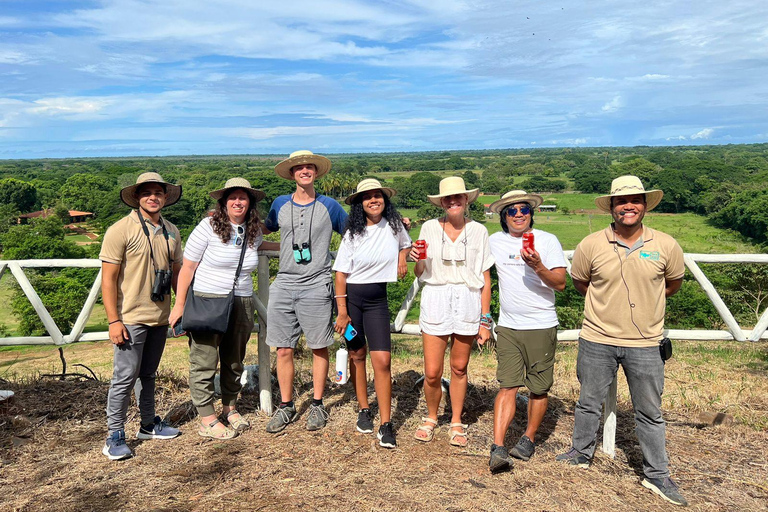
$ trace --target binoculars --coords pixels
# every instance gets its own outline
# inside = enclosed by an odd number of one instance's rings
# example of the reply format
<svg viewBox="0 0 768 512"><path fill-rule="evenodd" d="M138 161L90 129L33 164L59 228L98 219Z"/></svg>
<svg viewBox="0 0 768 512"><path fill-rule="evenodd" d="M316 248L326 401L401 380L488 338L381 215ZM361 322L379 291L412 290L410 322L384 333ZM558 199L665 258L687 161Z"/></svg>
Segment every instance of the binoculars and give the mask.
<svg viewBox="0 0 768 512"><path fill-rule="evenodd" d="M165 295L170 295L171 290L172 272L171 270L162 269L160 270L155 270L155 279L151 294L151 300L155 302L162 302Z"/></svg>
<svg viewBox="0 0 768 512"><path fill-rule="evenodd" d="M293 251L294 259L296 263L307 263L311 262L311 254L310 247L308 242L303 242L300 249L299 244L293 244Z"/></svg>

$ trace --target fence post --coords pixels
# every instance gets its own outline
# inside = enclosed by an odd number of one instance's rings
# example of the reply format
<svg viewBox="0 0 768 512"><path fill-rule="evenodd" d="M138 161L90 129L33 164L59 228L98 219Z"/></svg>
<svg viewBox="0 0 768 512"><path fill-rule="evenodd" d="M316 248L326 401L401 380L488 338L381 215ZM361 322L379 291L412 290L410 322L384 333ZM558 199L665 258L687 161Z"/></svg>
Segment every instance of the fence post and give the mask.
<svg viewBox="0 0 768 512"><path fill-rule="evenodd" d="M266 343L267 323L267 319L259 314L258 352L259 370L259 386L260 408L265 414L272 415L272 404L271 360L269 347ZM265 308L268 304L270 280L269 267L270 260L268 256L261 254L259 257L257 280L258 288L258 298Z"/></svg>

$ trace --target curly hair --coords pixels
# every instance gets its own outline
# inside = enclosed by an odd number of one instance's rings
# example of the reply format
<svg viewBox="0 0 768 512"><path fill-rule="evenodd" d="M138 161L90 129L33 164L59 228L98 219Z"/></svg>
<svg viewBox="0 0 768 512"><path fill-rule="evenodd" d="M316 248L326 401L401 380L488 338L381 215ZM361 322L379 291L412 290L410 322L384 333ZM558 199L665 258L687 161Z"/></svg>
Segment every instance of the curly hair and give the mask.
<svg viewBox="0 0 768 512"><path fill-rule="evenodd" d="M213 230L219 237L223 244L228 244L232 236L232 224L229 218L226 205L227 199L233 190L244 190L242 189L231 189L217 201L217 206L211 217L211 223ZM261 232L260 223L257 207L257 202L253 196L249 193L249 207L246 213L246 227L248 246L253 248L258 237Z"/></svg>
<svg viewBox="0 0 768 512"><path fill-rule="evenodd" d="M362 200L362 195L359 195L352 204L345 228L345 235L348 230L350 232L350 240L356 236L364 234L366 229L367 221L366 215L363 209ZM405 228L402 222L402 217L393 204L385 194L382 195L385 205L383 215L395 235Z"/></svg>
<svg viewBox="0 0 768 512"><path fill-rule="evenodd" d="M509 233L509 229L507 223L507 215L508 209L513 205L509 205L500 212L500 222L502 230L506 233ZM530 213L531 219L529 228L532 229L534 224L534 209L529 202L522 202L513 204L526 204L530 209Z"/></svg>

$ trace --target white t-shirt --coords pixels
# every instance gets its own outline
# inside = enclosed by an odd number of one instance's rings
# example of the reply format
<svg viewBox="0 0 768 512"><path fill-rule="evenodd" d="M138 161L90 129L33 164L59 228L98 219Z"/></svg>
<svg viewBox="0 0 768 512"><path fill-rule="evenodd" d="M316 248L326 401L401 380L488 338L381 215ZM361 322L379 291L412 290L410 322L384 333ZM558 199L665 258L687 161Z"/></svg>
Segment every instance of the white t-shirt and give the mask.
<svg viewBox="0 0 768 512"><path fill-rule="evenodd" d="M346 232L339 247L333 270L348 274L347 283L352 284L391 282L397 281L397 272L399 251L411 246L411 240L406 230L401 228L395 236L385 217L378 224L366 226L365 233L351 238L349 231Z"/></svg>
<svg viewBox="0 0 768 512"><path fill-rule="evenodd" d="M227 294L231 291L240 257L242 246L235 245L235 232L237 225L232 224L233 233L228 244L223 244L220 238L213 230L210 217L202 220L191 233L186 243L184 251L184 259L199 263L195 272L193 291L202 293L221 294ZM254 245L246 248L243 263L235 293L236 296L246 297L253 295L253 283L251 273L258 267L258 258L257 249L261 245L263 238L260 232Z"/></svg>
<svg viewBox="0 0 768 512"><path fill-rule="evenodd" d="M464 284L474 290L482 289L485 284L483 273L493 265L494 261L489 249L489 237L487 229L480 223L468 220L464 229L453 242L444 231L438 219L433 219L424 223L420 232L419 239L425 240L428 245L424 271L419 279L421 283L433 285L456 284Z"/></svg>
<svg viewBox="0 0 768 512"><path fill-rule="evenodd" d="M555 306L555 291L545 285L532 269L526 264L520 255L522 247L522 237L515 237L502 231L490 236L489 240L491 252L495 259L500 291L500 311L498 325L515 329L542 329L556 326L558 322ZM540 254L542 263L549 269L567 266L562 248L555 235L533 228L535 250Z"/></svg>

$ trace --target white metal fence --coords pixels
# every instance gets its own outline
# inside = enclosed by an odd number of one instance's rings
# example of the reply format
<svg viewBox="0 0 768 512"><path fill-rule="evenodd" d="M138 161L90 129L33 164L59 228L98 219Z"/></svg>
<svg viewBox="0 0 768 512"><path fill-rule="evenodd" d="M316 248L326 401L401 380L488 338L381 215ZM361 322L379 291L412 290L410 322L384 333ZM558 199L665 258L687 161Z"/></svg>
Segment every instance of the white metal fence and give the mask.
<svg viewBox="0 0 768 512"><path fill-rule="evenodd" d="M102 278L100 261L93 259L53 259L49 260L0 260L0 280L8 268L32 305L49 334L48 336L35 336L0 338L0 345L64 345L80 341L108 340L108 331L84 333L84 328L99 296ZM58 327L25 274L24 269L45 268L65 268L69 267L99 269L89 294L71 331L66 334ZM728 330L668 330L664 332L670 339L687 340L718 340L757 341L766 337L768 326L768 308L751 330L740 326L712 284L699 267L697 263L757 263L768 264L768 254L685 254L684 259L686 266L708 296ZM258 318L258 347L260 398L261 409L268 414L272 414L271 374L270 350L266 343L266 308L269 298L269 259L278 257L277 251L265 251L260 253L258 272L258 293L255 299ZM613 456L616 421L616 381L614 380L605 407L603 451ZM392 332L416 335L420 335L418 325L404 323L419 291L419 282L415 279L391 327ZM579 330L564 330L557 333L560 341L573 341L578 339ZM566 261L569 273L573 251L565 251Z"/></svg>

